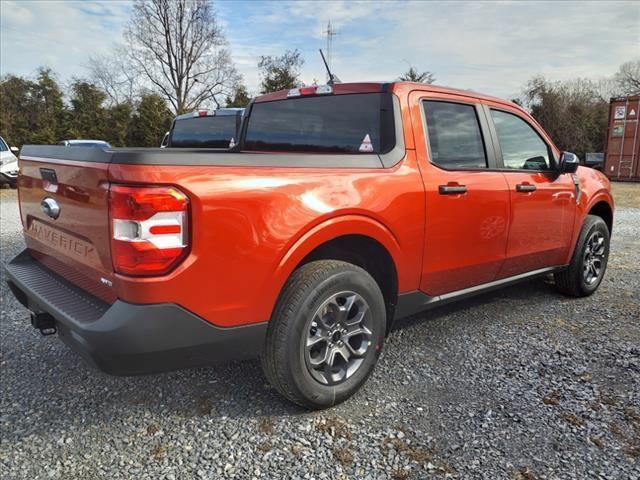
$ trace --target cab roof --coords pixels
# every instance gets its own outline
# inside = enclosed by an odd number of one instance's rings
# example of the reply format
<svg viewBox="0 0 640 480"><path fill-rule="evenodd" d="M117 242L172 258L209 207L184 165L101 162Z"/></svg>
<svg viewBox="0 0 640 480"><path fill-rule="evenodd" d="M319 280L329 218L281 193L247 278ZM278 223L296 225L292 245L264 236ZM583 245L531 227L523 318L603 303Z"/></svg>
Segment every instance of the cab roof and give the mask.
<svg viewBox="0 0 640 480"><path fill-rule="evenodd" d="M373 93L384 92L407 93L413 90L427 91L441 93L446 93L469 97L491 101L504 104L515 105L511 102L500 98L468 90L414 82L402 81L386 82L378 81L376 82L367 82L337 83L332 86L334 95L360 93ZM280 90L280 91L264 94L257 97L254 102L259 103L286 99L290 90Z"/></svg>

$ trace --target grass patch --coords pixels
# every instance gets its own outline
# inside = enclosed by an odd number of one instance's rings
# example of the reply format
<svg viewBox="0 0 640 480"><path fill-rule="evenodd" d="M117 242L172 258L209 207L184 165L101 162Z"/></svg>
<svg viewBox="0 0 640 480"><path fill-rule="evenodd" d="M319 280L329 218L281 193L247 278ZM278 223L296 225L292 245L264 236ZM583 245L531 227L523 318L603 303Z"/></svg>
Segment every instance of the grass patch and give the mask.
<svg viewBox="0 0 640 480"><path fill-rule="evenodd" d="M350 466L353 462L354 457L352 453L348 449L344 448L333 448L333 455L344 467Z"/></svg>
<svg viewBox="0 0 640 480"><path fill-rule="evenodd" d="M612 192L616 206L617 207L640 208L640 183L620 182L611 182Z"/></svg>
<svg viewBox="0 0 640 480"><path fill-rule="evenodd" d="M152 451L152 457L156 460L161 460L166 454L166 448L161 445L157 445Z"/></svg>
<svg viewBox="0 0 640 480"><path fill-rule="evenodd" d="M273 447L271 443L269 442L263 442L257 445L257 449L261 451L262 453L266 453L272 450Z"/></svg>
<svg viewBox="0 0 640 480"><path fill-rule="evenodd" d="M533 471L528 467L520 467L515 473L514 478L517 480L537 480L537 478Z"/></svg>
<svg viewBox="0 0 640 480"><path fill-rule="evenodd" d="M585 420L581 417L580 417L573 413L562 413L561 416L565 421L575 426L580 427L584 426Z"/></svg>
<svg viewBox="0 0 640 480"><path fill-rule="evenodd" d="M542 402L546 405L557 405L560 401L562 399L562 395L559 390L555 390L547 394L544 398L543 396Z"/></svg>
<svg viewBox="0 0 640 480"><path fill-rule="evenodd" d="M392 480L406 480L408 479L410 475L410 471L402 469L396 469L391 472L391 476Z"/></svg>
<svg viewBox="0 0 640 480"><path fill-rule="evenodd" d="M606 445L605 444L602 438L595 436L591 436L589 439L591 442L599 448L602 449L604 449Z"/></svg>
<svg viewBox="0 0 640 480"><path fill-rule="evenodd" d="M259 423L257 428L259 432L266 434L273 434L275 430L275 425L272 418L263 418Z"/></svg>
<svg viewBox="0 0 640 480"><path fill-rule="evenodd" d="M340 437L351 441L352 437L348 427L347 423L343 421L333 417L327 419L316 424L316 430L322 433L327 433L334 437Z"/></svg>

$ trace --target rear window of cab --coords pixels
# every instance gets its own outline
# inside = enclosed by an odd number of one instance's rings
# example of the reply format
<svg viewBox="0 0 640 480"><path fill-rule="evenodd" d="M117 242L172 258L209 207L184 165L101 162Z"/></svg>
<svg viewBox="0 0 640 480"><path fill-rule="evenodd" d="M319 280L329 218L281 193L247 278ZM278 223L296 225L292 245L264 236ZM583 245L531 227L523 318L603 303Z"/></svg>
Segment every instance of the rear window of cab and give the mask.
<svg viewBox="0 0 640 480"><path fill-rule="evenodd" d="M219 116L208 116L176 119L173 126L170 139L170 147L175 148L216 148L225 149L229 148L232 139L237 139L237 127L239 123L236 115L221 115Z"/></svg>
<svg viewBox="0 0 640 480"><path fill-rule="evenodd" d="M243 150L252 151L305 152L358 154L387 153L395 147L395 133L392 94L384 93L360 93L336 95L294 98L254 104L249 117Z"/></svg>

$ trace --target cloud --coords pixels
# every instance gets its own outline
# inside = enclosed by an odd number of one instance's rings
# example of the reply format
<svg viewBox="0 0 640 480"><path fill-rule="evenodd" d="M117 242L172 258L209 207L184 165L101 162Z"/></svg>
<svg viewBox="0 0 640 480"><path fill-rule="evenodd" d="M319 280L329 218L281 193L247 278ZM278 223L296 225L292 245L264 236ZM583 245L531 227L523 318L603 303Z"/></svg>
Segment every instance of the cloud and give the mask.
<svg viewBox="0 0 640 480"><path fill-rule="evenodd" d="M85 67L88 57L93 54L107 51L113 43L121 39L122 27L127 20L130 7L129 2L79 2L37 1L23 2L3 0L0 3L0 41L0 74L32 75L39 66L50 66L65 80L75 76L83 76L87 73Z"/></svg>
<svg viewBox="0 0 640 480"><path fill-rule="evenodd" d="M504 97L516 96L528 78L540 74L556 80L580 76L595 78L612 75L623 62L640 57L640 5L636 2L442 2L410 1L251 2L229 1L215 3L234 60L251 91L258 92L260 78L257 65L261 55L279 55L287 49L299 49L306 60L302 73L303 81L324 80L326 74L317 50L326 46L323 31L330 19L339 34L334 38L333 69L343 81L393 80L410 66L436 73L436 83L472 89ZM29 74L45 62L65 78L86 75L85 63L90 54L108 50L113 43L121 40L121 34L131 9L130 3L123 1L81 2L15 2L2 0L1 11L0 73Z"/></svg>

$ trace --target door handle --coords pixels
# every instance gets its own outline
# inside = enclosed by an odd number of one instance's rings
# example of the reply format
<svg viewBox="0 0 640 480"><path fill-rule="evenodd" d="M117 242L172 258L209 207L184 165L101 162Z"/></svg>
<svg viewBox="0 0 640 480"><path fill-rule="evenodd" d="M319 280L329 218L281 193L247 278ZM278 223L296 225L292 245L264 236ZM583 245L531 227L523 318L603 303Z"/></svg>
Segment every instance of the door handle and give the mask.
<svg viewBox="0 0 640 480"><path fill-rule="evenodd" d="M453 195L458 194L462 194L467 192L467 187L464 185L440 185L439 188L439 193L442 195L452 194Z"/></svg>
<svg viewBox="0 0 640 480"><path fill-rule="evenodd" d="M537 186L526 183L522 183L524 184L517 184L516 187L516 191L521 192L531 192L536 191Z"/></svg>

